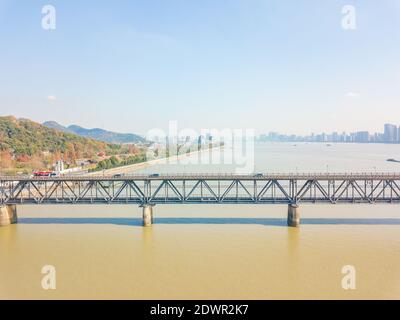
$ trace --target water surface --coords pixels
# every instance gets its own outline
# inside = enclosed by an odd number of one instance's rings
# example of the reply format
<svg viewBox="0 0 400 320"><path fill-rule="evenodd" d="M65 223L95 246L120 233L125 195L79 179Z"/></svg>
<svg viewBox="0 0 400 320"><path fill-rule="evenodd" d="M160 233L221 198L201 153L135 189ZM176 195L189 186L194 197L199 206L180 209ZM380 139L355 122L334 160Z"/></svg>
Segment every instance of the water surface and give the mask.
<svg viewBox="0 0 400 320"><path fill-rule="evenodd" d="M155 224L150 228L141 228L141 209L135 206L22 206L18 208L20 224L0 228L0 298L37 298L41 299L70 298L171 299L232 299L325 298L356 299L361 298L400 299L400 207L395 205L305 205L301 207L302 223L298 229L286 227L286 205L160 205L155 207ZM334 144L329 147L324 144L292 144L270 143L256 145L255 172L375 171L398 172L400 164L387 162L387 158L400 158L400 145ZM233 172L233 166L212 166L203 164L190 166L168 165L146 168L143 172ZM57 273L57 290L43 290L41 268L45 265L55 265ZM356 269L356 290L344 290L341 286L341 270L344 265L353 265Z"/></svg>

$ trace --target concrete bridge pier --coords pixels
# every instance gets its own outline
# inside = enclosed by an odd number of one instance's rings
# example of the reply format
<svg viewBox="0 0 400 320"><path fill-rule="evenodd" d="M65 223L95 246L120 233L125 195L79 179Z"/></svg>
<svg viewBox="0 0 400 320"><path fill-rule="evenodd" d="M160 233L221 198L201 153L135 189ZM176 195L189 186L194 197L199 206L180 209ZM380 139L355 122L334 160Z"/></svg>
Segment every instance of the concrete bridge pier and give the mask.
<svg viewBox="0 0 400 320"><path fill-rule="evenodd" d="M290 227L298 227L300 224L300 214L299 205L295 204L289 204L288 206L288 210L287 225Z"/></svg>
<svg viewBox="0 0 400 320"><path fill-rule="evenodd" d="M144 204L146 205L142 205L143 215L143 226L146 227L151 226L153 223L153 206L155 205L148 204Z"/></svg>
<svg viewBox="0 0 400 320"><path fill-rule="evenodd" d="M6 226L8 225L17 223L17 209L16 205L3 205L1 206L0 207L0 227L2 226Z"/></svg>

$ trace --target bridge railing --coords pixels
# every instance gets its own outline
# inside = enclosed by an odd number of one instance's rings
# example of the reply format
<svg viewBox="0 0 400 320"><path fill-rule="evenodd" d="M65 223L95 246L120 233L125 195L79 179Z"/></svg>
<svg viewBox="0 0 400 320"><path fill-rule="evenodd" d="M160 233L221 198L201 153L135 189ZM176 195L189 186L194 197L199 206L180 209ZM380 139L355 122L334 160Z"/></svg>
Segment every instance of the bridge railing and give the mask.
<svg viewBox="0 0 400 320"><path fill-rule="evenodd" d="M134 179L141 180L148 179L152 180L173 179L248 179L252 180L279 179L283 180L296 179L350 179L354 178L365 179L386 179L384 178L396 179L400 179L400 172L362 172L358 173L354 172L306 172L302 173L282 172L260 173L248 174L226 173L210 173L169 173L145 174L141 173L123 174L116 176L115 174L111 175L106 174L90 175L63 175L55 177L38 177L25 175L13 176L4 175L0 176L0 180L7 181L11 181L34 180L38 181L55 180L108 180L125 180Z"/></svg>

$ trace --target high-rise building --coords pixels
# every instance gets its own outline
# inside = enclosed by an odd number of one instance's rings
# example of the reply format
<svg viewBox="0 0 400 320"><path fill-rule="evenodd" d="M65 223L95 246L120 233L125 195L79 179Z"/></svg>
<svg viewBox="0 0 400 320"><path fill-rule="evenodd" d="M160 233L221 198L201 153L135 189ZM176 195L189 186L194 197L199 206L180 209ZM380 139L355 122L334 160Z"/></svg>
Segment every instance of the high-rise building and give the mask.
<svg viewBox="0 0 400 320"><path fill-rule="evenodd" d="M397 142L398 129L396 125L389 124L385 124L384 127L384 142L388 143L392 143Z"/></svg>
<svg viewBox="0 0 400 320"><path fill-rule="evenodd" d="M400 126L398 127L397 138L397 142L399 142L400 144Z"/></svg>
<svg viewBox="0 0 400 320"><path fill-rule="evenodd" d="M365 143L369 142L369 132L367 131L360 131L355 134L355 142Z"/></svg>

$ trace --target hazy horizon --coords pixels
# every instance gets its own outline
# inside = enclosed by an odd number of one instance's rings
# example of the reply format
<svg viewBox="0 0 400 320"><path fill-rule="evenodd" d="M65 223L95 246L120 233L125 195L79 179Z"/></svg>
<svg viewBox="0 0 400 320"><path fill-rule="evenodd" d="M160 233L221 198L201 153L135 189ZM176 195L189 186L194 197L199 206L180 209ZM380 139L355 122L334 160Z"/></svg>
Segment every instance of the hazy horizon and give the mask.
<svg viewBox="0 0 400 320"><path fill-rule="evenodd" d="M64 123L57 121L53 120L37 121L24 117L16 117L17 119L27 119L42 124L46 122L55 122L60 125L67 128L70 126L78 126L87 129L91 130L96 129L100 129L117 133L128 134L137 134L143 136L147 135L145 133L130 131L111 130L106 127L86 127L77 123ZM348 130L347 131L339 132L336 130L330 131L312 132L301 134L297 134L292 132L288 132L276 131L266 129L263 131L255 131L256 137L257 137L271 133L276 133L284 135L306 136L310 136L312 134L323 134L321 133L331 134L335 132L339 134L345 133L347 134L356 133ZM377 130L376 132L370 131L369 134L380 133L384 133L383 126L385 124L382 124L382 128ZM14 117L16 115L0 115L0 117L5 117L10 116ZM177 128L179 131L187 128L182 126ZM216 129L214 128L202 128L205 129ZM361 131L369 131L367 130L358 130ZM200 129L199 133L200 135L201 131ZM149 128L150 130L154 128Z"/></svg>

